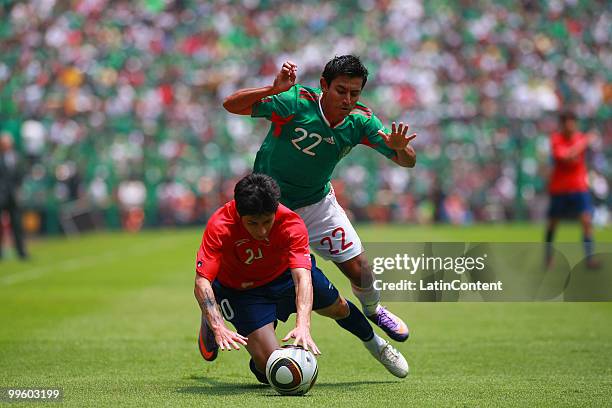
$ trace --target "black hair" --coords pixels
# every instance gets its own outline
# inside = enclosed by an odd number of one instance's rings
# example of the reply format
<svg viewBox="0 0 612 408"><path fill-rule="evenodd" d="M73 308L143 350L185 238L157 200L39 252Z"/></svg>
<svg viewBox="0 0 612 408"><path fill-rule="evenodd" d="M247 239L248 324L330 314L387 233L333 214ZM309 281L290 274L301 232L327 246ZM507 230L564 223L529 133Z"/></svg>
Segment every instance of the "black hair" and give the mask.
<svg viewBox="0 0 612 408"><path fill-rule="evenodd" d="M334 79L340 76L345 75L351 77L358 77L362 78L362 88L364 87L367 81L368 74L368 70L362 63L359 57L351 55L344 55L340 56L336 56L327 63L323 71L322 76L329 86Z"/></svg>
<svg viewBox="0 0 612 408"><path fill-rule="evenodd" d="M237 210L240 216L255 215L274 214L278 207L281 194L278 184L270 177L266 175L258 173L252 173L241 179L236 185L234 191L234 196Z"/></svg>
<svg viewBox="0 0 612 408"><path fill-rule="evenodd" d="M565 122L568 120L575 120L577 119L576 114L572 111L568 110L564 110L559 114L559 118L560 122L564 123Z"/></svg>

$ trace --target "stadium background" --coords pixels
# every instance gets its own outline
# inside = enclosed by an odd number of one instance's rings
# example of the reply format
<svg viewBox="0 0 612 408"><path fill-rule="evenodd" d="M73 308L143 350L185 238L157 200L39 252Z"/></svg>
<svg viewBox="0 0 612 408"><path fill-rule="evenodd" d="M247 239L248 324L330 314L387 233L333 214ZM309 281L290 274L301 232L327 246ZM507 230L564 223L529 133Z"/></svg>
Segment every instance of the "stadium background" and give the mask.
<svg viewBox="0 0 612 408"><path fill-rule="evenodd" d="M406 119L416 132L417 168L403 170L360 146L339 165L335 185L343 204L359 223L356 227L365 242L490 241L541 242L546 201L545 184L550 165L548 135L556 126L556 112L565 106L577 110L581 128L599 135L589 154L590 174L596 206L596 241L599 249L612 242L610 226L611 89L610 10L604 1L359 1L355 2L203 1L0 0L0 131L10 133L28 162L28 173L21 193L29 233L53 236L29 240L30 261L20 263L10 251L0 265L0 387L63 387L68 406L229 406L283 406L307 403L314 406L512 406L607 406L612 389L612 303L394 303L391 310L406 318L414 331L411 340L398 346L412 366L406 381L396 381L363 352L357 342L326 319L313 317L313 335L323 353L318 384L305 399L274 398L274 391L254 384L244 351L223 354L213 365L202 362L195 343L199 312L191 294L194 255L208 214L231 196L234 181L249 170L268 123L226 114L221 107L223 97L239 87L270 83L283 60L290 58L299 64L299 83L316 86L323 64L334 55L351 52L362 56L371 73L363 98L385 122ZM343 294L350 294L349 282L328 262L320 265ZM576 225L560 228L557 240L579 244L580 229ZM55 235L100 227L111 231L68 237ZM145 230L135 235L118 230Z"/></svg>
<svg viewBox="0 0 612 408"><path fill-rule="evenodd" d="M30 165L22 192L27 230L54 233L95 226L135 229L148 226L202 225L214 209L229 198L235 180L249 171L269 123L225 113L220 101L237 88L271 83L282 61L290 58L299 65L298 82L316 87L324 64L334 55L353 53L362 57L371 74L362 99L388 124L393 120L405 120L419 135L414 144L418 154L418 166L408 171L389 164L383 157L358 146L336 170L335 184L341 202L358 221L426 223L437 221L459 224L484 221L541 220L546 210L546 179L550 166L548 136L557 124L556 112L565 107L577 111L582 129L600 136L590 152L590 177L596 204L595 223L600 225L609 222L612 143L610 17L603 1L503 1L482 3L443 1L364 1L335 3L260 1L63 1L43 0L19 2L2 1L0 31L0 131L11 133Z"/></svg>

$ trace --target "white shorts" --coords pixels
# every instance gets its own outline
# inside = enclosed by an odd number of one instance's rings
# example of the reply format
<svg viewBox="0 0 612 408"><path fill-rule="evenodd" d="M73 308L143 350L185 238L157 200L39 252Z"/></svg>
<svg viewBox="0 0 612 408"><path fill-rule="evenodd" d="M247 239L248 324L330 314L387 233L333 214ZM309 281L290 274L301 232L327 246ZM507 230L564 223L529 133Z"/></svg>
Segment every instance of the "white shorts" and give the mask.
<svg viewBox="0 0 612 408"><path fill-rule="evenodd" d="M311 248L324 259L339 263L349 260L359 255L363 252L362 244L356 232L343 209L337 202L333 188L332 188L327 196L322 199L317 203L296 209L295 212L300 215L304 221L308 231Z"/></svg>

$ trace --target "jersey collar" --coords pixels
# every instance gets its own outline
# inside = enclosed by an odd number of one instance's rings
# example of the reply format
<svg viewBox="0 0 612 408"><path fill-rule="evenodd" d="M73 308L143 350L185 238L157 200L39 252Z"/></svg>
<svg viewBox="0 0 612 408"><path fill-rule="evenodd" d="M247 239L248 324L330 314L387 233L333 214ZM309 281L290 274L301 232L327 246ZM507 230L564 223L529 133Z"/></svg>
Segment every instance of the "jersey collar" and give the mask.
<svg viewBox="0 0 612 408"><path fill-rule="evenodd" d="M319 109L322 117L327 126L333 129L337 128L344 124L346 120L346 117L340 122L336 125L332 127L326 117L324 113L321 104L321 100L323 95L322 91L320 95L319 93L318 103Z"/></svg>

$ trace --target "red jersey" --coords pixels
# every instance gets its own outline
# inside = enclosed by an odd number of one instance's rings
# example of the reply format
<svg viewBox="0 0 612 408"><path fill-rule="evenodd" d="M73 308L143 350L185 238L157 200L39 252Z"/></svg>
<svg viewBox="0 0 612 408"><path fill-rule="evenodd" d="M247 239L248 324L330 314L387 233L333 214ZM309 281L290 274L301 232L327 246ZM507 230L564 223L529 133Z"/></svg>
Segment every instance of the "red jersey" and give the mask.
<svg viewBox="0 0 612 408"><path fill-rule="evenodd" d="M560 194L582 192L588 191L588 179L585 155L586 147L588 143L587 136L576 131L570 138L566 138L562 133L553 133L551 136L551 146L554 165L553 171L550 179L549 190L550 194ZM581 149L582 151L578 156L570 160L566 160L570 153L570 149Z"/></svg>
<svg viewBox="0 0 612 408"><path fill-rule="evenodd" d="M242 224L234 199L216 211L211 217L204 232L201 245L197 254L196 265L196 273L212 282L216 277L223 286L240 290L251 289L271 282L289 268L300 268L311 269L308 233L301 217L280 203L276 212L275 219L267 240L255 240Z"/></svg>

